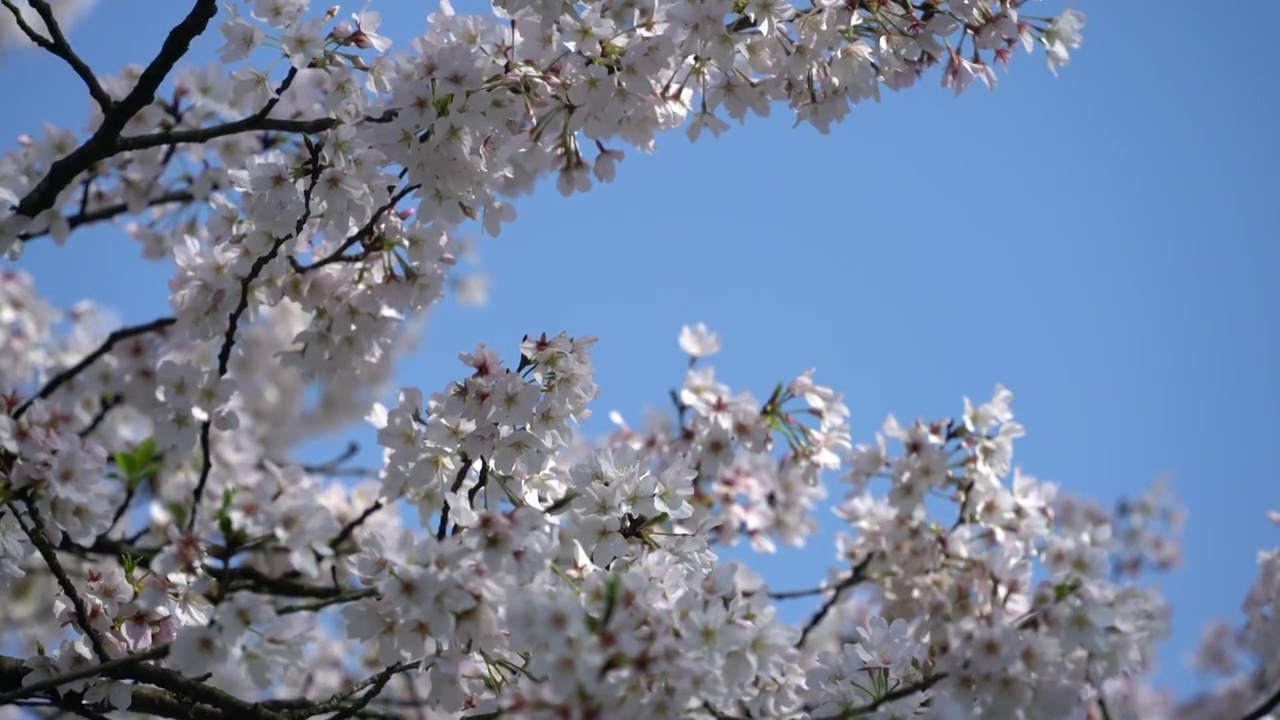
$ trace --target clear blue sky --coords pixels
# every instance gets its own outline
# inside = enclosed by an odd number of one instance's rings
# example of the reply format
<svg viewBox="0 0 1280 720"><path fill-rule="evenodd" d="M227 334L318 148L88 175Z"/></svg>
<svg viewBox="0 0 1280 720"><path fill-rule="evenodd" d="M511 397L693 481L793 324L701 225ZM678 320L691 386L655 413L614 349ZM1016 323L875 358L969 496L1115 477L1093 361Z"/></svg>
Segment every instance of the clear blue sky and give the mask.
<svg viewBox="0 0 1280 720"><path fill-rule="evenodd" d="M974 90L958 99L938 86L936 73L919 88L859 108L829 136L792 125L786 111L693 146L680 134L664 138L652 158L629 151L616 183L565 201L550 187L519 203L520 221L478 246L494 286L487 308L440 307L429 324L425 348L403 366L398 380L432 391L459 373L455 352L485 341L512 356L522 333L546 331L596 335L600 397L590 429L604 430L611 408L637 421L645 405L659 405L683 369L675 339L681 324L704 321L726 337L717 367L728 382L766 396L773 383L815 365L819 380L845 392L857 439L869 440L886 414L940 416L957 413L963 394L985 401L997 381L1009 385L1029 434L1018 446L1018 462L1031 474L1108 503L1167 472L1189 509L1185 567L1160 581L1175 604L1177 632L1165 655L1161 679L1186 691L1196 686L1180 667L1205 621L1218 616L1237 621L1242 594L1256 574L1255 552L1280 540L1263 513L1280 505L1272 443L1280 418L1280 287L1280 237L1275 228L1278 93L1258 18L1241 12L1228 36L1203 23L1204 4L1184 0L1159 3L1076 2L1089 18L1084 47L1055 81L1041 57L1020 56L996 93ZM166 314L165 267L143 264L135 246L110 230L78 234L65 250L37 242L20 264L36 275L42 291L64 306L89 296L117 309L131 323ZM48 56L29 50L0 56L0 139L38 130L42 120L80 128L88 105L73 74ZM70 37L102 73L147 60L188 3L171 0L103 2ZM808 548L758 564L777 588L811 586L831 560L834 520ZM376 2L400 47L424 26L429 3ZM221 40L213 29L191 54L203 64Z"/></svg>

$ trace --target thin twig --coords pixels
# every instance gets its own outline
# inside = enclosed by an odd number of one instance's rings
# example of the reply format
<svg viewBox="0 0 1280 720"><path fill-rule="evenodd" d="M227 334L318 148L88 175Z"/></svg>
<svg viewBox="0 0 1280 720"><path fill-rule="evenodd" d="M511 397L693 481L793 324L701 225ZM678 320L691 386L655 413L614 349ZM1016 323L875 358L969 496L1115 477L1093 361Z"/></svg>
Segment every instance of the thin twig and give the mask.
<svg viewBox="0 0 1280 720"><path fill-rule="evenodd" d="M857 585L866 579L865 572L875 554L870 554L855 566L849 576L831 588L832 594L809 619L803 627L796 645L798 647L804 644L810 635L839 601L844 591Z"/></svg>
<svg viewBox="0 0 1280 720"><path fill-rule="evenodd" d="M378 592L377 588L367 588L360 590L346 592L329 598L306 603L300 603L281 607L276 613L280 615L291 614L302 612L315 612L334 605L377 596Z"/></svg>
<svg viewBox="0 0 1280 720"><path fill-rule="evenodd" d="M9 0L0 0L3 5L12 13L18 26L33 43L66 62L85 84L89 93L105 115L113 109L114 103L85 61L76 54L63 34L51 7L46 0L26 0L41 18L49 34L49 38L44 37L28 24L17 7Z"/></svg>
<svg viewBox="0 0 1280 720"><path fill-rule="evenodd" d="M123 400L120 395L114 395L104 400L101 407L92 419L88 425L77 433L82 440L93 433L105 420L108 414L115 408L122 404Z"/></svg>
<svg viewBox="0 0 1280 720"><path fill-rule="evenodd" d="M338 124L338 119L330 117L301 120L271 118L265 117L278 101L279 90L276 97L269 105L265 112L261 111L242 119L213 126L186 130L173 130L143 135L124 137L119 140L119 149L123 151L134 151L169 145L186 144L202 144L221 137L252 132L278 132L310 135L330 130ZM389 110L377 117L366 117L364 122L383 123L392 121L398 114L396 110Z"/></svg>
<svg viewBox="0 0 1280 720"><path fill-rule="evenodd" d="M38 399L47 399L62 386L72 380L100 358L110 352L117 343L130 338L168 328L176 322L172 317L158 319L142 325L127 327L112 332L100 346L73 366L57 374L46 383L37 394L19 406L13 415L13 419L18 419L29 410L30 406Z"/></svg>
<svg viewBox="0 0 1280 720"><path fill-rule="evenodd" d="M869 716L882 706L886 704L927 690L947 677L947 673L938 673L922 680L891 691L871 702L834 715L815 717L810 720L846 720L859 717Z"/></svg>
<svg viewBox="0 0 1280 720"><path fill-rule="evenodd" d="M338 534L330 541L330 547L336 549L344 542L353 535L356 530L370 517L384 507L382 500L377 500L358 516L343 526Z"/></svg>
<svg viewBox="0 0 1280 720"><path fill-rule="evenodd" d="M442 541L446 538L451 509L449 502L445 500L441 509L439 523L437 530L437 540ZM456 493L461 487L472 465L472 461L464 456L461 462L450 491Z"/></svg>
<svg viewBox="0 0 1280 720"><path fill-rule="evenodd" d="M397 204L414 191L420 188L420 185L414 184L401 189L384 204L377 209L366 224L345 240L338 248L328 255L307 266L295 265L295 270L301 273L307 273L333 263L357 260L361 257L346 256L345 252L370 236L378 223L388 211L392 210Z"/></svg>
<svg viewBox="0 0 1280 720"><path fill-rule="evenodd" d="M111 219L130 212L130 206L126 203L118 203L93 210L83 211L77 214L68 216L65 219L70 230L74 230L81 226ZM155 197L147 201L146 206L150 208L167 204L191 202L196 199L194 194L186 190L174 190ZM20 234L19 239L25 242L49 233L49 229L39 231Z"/></svg>
<svg viewBox="0 0 1280 720"><path fill-rule="evenodd" d="M237 305L229 315L228 324L217 358L217 377L220 381L227 374L240 320L248 309L251 285L279 253L285 242L292 238L300 237L311 216L313 192L319 181L322 170L320 156L323 142L311 145L311 179L304 191L304 204L303 213L296 222L294 232L290 235L276 239L269 251L256 259L240 284L240 295ZM212 424L212 416L201 423L199 442L202 457L200 474L193 493L192 509L187 522L187 532L193 531L198 518L201 499L212 469L212 457L210 449L210 435ZM292 71L282 87L289 83L294 75Z"/></svg>
<svg viewBox="0 0 1280 720"><path fill-rule="evenodd" d="M784 600L799 599L824 594L833 590L831 585L800 590L782 591L769 591L766 593L768 598L775 601Z"/></svg>
<svg viewBox="0 0 1280 720"><path fill-rule="evenodd" d="M56 579L60 587L72 604L77 616L77 623L89 640L95 653L101 661L106 662L112 660L100 635L90 622L90 615L87 606L66 571L62 566L49 540L43 523L33 502L27 501L25 505L31 522L31 528L26 525L17 509L12 502L6 503L21 528L31 541Z"/></svg>
<svg viewBox="0 0 1280 720"><path fill-rule="evenodd" d="M366 688L373 688L378 692L397 674L417 669L423 661L415 661L410 663L402 663L391 666L380 672L356 683L325 700L293 711L287 714L288 720L301 720L317 715L338 711L342 708L361 710L377 694L373 691L351 706L345 706L346 702Z"/></svg>

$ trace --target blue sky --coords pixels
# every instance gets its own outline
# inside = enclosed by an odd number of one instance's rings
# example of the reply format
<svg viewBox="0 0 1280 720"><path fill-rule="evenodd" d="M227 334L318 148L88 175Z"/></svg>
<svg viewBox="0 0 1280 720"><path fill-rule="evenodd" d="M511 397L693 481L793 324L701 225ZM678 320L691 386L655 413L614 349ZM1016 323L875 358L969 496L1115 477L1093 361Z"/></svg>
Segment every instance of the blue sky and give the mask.
<svg viewBox="0 0 1280 720"><path fill-rule="evenodd" d="M1159 581L1174 602L1176 632L1163 657L1162 681L1185 692L1200 686L1180 667L1205 621L1218 616L1238 621L1241 597L1256 574L1255 553L1279 539L1264 511L1280 507L1271 442L1280 420L1280 286L1280 238L1273 221L1280 142L1275 131L1278 85L1265 81L1266 43L1251 38L1244 13L1238 33L1207 43L1206 28L1189 28L1205 6L1185 0L1164 3L1076 2L1089 17L1085 45L1055 80L1040 55L1019 57L995 94L976 89L958 99L938 86L936 72L920 87L859 108L828 137L793 125L785 110L693 146L679 133L663 138L654 157L629 151L614 184L565 200L549 186L518 204L520 218L500 238L480 240L483 269L494 279L489 304L477 310L446 303L431 316L423 349L402 366L398 381L432 391L459 374L456 353L484 341L512 356L523 333L568 331L602 338L595 351L601 395L589 430L603 430L609 409L635 420L681 378L683 363L675 339L681 324L703 321L725 336L725 351L714 360L723 379L764 397L776 381L815 366L819 380L845 392L857 440L869 440L888 412L905 418L954 415L964 394L985 401L998 381L1015 391L1015 410L1030 432L1018 446L1018 462L1031 474L1108 503L1168 472L1188 509L1185 565ZM37 242L20 262L59 305L94 297L134 323L165 314L167 267L142 263L136 247L108 229L77 235L65 249ZM0 55L0 136L8 147L20 132L38 132L41 120L80 128L88 106L75 76L50 57L29 50ZM101 4L69 36L100 73L148 60L187 4L164 0ZM776 588L810 587L832 559L833 520L824 520L824 533L806 548L757 563ZM425 25L428 4L375 2L400 46ZM214 29L193 50L192 59L207 63L220 41Z"/></svg>

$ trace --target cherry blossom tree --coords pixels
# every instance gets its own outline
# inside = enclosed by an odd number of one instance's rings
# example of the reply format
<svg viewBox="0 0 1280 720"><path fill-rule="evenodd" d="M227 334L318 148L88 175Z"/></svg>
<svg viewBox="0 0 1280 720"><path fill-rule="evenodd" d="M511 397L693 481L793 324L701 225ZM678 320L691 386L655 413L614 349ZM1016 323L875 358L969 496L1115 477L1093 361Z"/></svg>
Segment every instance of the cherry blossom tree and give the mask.
<svg viewBox="0 0 1280 720"><path fill-rule="evenodd" d="M804 8L776 0L498 0L488 15L462 16L443 1L407 51L392 50L374 11L312 10L306 0L194 1L148 64L103 76L69 45L49 0L0 0L22 34L80 78L91 101L84 133L46 126L0 159L0 249L19 265L0 274L0 604L0 717L261 719L438 718L1266 718L1280 702L1280 549L1264 553L1240 623L1206 631L1201 669L1222 679L1215 693L1178 702L1144 680L1168 626L1167 605L1141 578L1177 563L1179 508L1163 483L1112 512L1017 470L1012 445L1022 434L1004 387L982 404L965 400L953 419L885 423L877 437L856 445L842 396L807 372L756 395L724 385L707 362L723 341L701 324L678 333L690 363L662 412L593 440L578 431L596 396L590 338L538 333L461 355L457 380L431 391L404 387L391 407L380 404L413 320L447 293L466 224L495 235L516 217L515 201L549 174L565 196L613 180L628 145L649 152L659 132L683 128L694 141L781 105L825 133L858 103L938 77L946 89L996 85L999 67L1039 51L1055 73L1081 43L1084 16L1071 8L1043 18L1020 0L822 0ZM28 243L65 243L77 229L114 222L154 261L172 263L169 316L118 329L90 302L59 310L43 299L19 258ZM716 550L744 542L759 553L803 542L832 509L845 525L830 574L807 589L777 588ZM356 468L352 446L317 464L297 459L300 442L359 423L376 426L381 464ZM214 66L180 66L192 40L215 27L225 41ZM779 621L780 603L811 597L818 609L798 626Z"/></svg>

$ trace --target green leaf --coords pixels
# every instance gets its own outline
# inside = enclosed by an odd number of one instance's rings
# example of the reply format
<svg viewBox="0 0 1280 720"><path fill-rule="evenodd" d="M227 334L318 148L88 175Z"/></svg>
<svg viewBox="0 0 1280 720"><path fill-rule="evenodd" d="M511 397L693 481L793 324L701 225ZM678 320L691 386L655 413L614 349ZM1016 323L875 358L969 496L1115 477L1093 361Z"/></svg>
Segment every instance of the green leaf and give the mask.
<svg viewBox="0 0 1280 720"><path fill-rule="evenodd" d="M234 528L231 520L229 516L225 514L220 514L218 518L218 524L219 530L225 538L229 540L234 534Z"/></svg>
<svg viewBox="0 0 1280 720"><path fill-rule="evenodd" d="M235 494L235 488L229 488L224 491L221 504L216 516L219 530L229 545L233 543L233 539L236 533L229 513Z"/></svg>
<svg viewBox="0 0 1280 720"><path fill-rule="evenodd" d="M134 489L143 481L154 478L159 472L161 468L160 460L157 454L157 444L153 438L148 438L137 445L129 451L116 453L113 459L118 470L128 489Z"/></svg>
<svg viewBox="0 0 1280 720"><path fill-rule="evenodd" d="M669 519L669 513L663 512L651 518L646 519L643 526L646 528L661 524Z"/></svg>
<svg viewBox="0 0 1280 720"><path fill-rule="evenodd" d="M1072 578L1055 586L1055 601L1060 602L1064 600L1080 588L1081 582L1077 579Z"/></svg>

